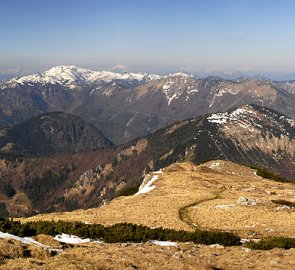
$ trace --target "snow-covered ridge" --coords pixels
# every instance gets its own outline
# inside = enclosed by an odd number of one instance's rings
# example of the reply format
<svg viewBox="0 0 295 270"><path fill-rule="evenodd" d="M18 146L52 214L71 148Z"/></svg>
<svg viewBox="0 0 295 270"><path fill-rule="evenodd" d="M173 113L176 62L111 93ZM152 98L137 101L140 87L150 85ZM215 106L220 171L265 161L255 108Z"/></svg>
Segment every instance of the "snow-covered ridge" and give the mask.
<svg viewBox="0 0 295 270"><path fill-rule="evenodd" d="M191 75L181 72L176 72L178 73L174 73L164 76L164 78L175 77L182 77L189 78L194 76L192 75Z"/></svg>
<svg viewBox="0 0 295 270"><path fill-rule="evenodd" d="M72 85L89 85L101 82L110 82L114 80L123 80L136 81L140 82L145 81L145 82L167 78L179 77L186 78L192 77L193 76L183 73L176 73L163 76L157 74L139 73L133 73L129 72L121 73L117 73L109 71L95 71L87 69L74 66L64 66L60 65L62 66L57 66L50 69L41 73L14 78L6 82L5 81L5 85L14 85L18 84L25 85L32 85L37 83L42 84L49 84Z"/></svg>
<svg viewBox="0 0 295 270"><path fill-rule="evenodd" d="M80 68L73 66L58 66L50 69L44 72L37 74L30 75L12 79L6 83L13 84L33 84L37 83L44 84L50 84L73 85L82 85L92 84L101 81L106 82L110 82L113 80L122 80L143 81L147 81L159 79L163 77L155 74L139 73L131 73L127 72L122 74L108 71L93 71L88 69Z"/></svg>
<svg viewBox="0 0 295 270"><path fill-rule="evenodd" d="M295 121L285 116L280 116L279 120L275 118L272 112L264 108L263 113L259 114L253 109L251 105L246 105L236 109L230 112L218 113L212 114L206 118L210 123L214 123L220 125L224 125L230 122L235 123L241 127L241 128L248 129L253 131L253 128L258 128L258 129L262 128L261 121L265 119L272 125L279 127L283 131L287 132L286 127L290 126L291 127L295 127Z"/></svg>
<svg viewBox="0 0 295 270"><path fill-rule="evenodd" d="M225 124L230 121L240 120L241 118L241 116L252 114L252 115L254 114L255 116L256 112L250 109L252 108L250 107L245 106L244 108L238 108L231 112L219 113L212 114L212 115L207 117L207 120L212 123L223 124Z"/></svg>

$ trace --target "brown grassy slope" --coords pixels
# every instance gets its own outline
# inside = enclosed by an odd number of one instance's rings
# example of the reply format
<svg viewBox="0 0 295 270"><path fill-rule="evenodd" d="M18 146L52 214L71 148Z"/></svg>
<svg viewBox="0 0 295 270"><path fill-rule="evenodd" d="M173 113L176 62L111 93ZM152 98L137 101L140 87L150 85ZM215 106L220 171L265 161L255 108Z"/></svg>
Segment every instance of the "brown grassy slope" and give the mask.
<svg viewBox="0 0 295 270"><path fill-rule="evenodd" d="M270 200L279 198L292 201L294 195L294 184L280 183L264 179L255 175L256 171L230 162L220 161L211 161L199 166L189 163L182 163L174 164L164 169L163 173L156 173L159 178L154 184L156 188L148 193L144 194L118 198L101 208L61 213L39 215L22 221L59 219L96 222L108 225L125 221L152 226L163 226L172 228L189 230L196 226L234 231L245 237L254 238L269 235L279 235L294 236L295 228L292 224L295 212L291 209L277 209L278 205L273 204ZM0 269L113 269L117 270L126 269L224 269L295 269L295 249L285 250L276 249L267 251L251 251L242 247L233 247L205 246L188 243L178 243L178 247L161 247L148 243L130 244L88 244L67 249L60 255L55 257L39 259L34 257L13 259L5 262ZM258 200L255 206L238 205L237 200L242 196ZM179 213L180 209L183 216L189 224L180 220Z"/></svg>
<svg viewBox="0 0 295 270"><path fill-rule="evenodd" d="M149 193L117 198L104 207L69 212L38 215L24 220L26 221L43 220L54 220L85 221L107 225L123 222L129 222L151 226L160 226L177 229L189 230L196 227L219 229L233 231L249 238L256 238L261 236L276 235L295 236L295 213L293 209L283 209L272 203L272 199L281 199L292 200L295 195L293 184L273 182L255 175L255 170L226 161L211 161L199 166L189 163L178 163L165 168L163 172L158 174L158 178L154 184L156 188ZM257 205L252 206L238 205L237 200L242 196L254 199L258 201ZM184 221L180 220L179 211Z"/></svg>
<svg viewBox="0 0 295 270"><path fill-rule="evenodd" d="M30 258L21 257L16 259L6 260L4 264L0 265L0 269L6 270L11 269L29 270L38 269L49 270L53 269L58 270L74 270L79 269L88 270L121 270L125 269L160 270L166 269L173 270L203 270L224 269L229 270L260 269L275 269L279 270L286 269L294 269L295 265L295 249L283 250L276 249L267 251L250 251L241 247L230 247L224 248L217 246L205 246L186 243L179 243L177 247L167 247L157 246L149 243L129 244L124 243L122 244L89 244L68 249L58 256L41 258L34 255Z"/></svg>

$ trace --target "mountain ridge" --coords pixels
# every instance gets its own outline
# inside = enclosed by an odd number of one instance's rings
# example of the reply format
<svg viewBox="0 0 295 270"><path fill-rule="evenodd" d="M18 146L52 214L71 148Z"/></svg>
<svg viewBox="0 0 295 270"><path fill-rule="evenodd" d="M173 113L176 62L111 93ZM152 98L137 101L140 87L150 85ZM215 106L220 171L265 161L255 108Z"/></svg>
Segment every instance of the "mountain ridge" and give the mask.
<svg viewBox="0 0 295 270"><path fill-rule="evenodd" d="M158 130L147 136L136 139L115 149L103 149L89 152L31 158L19 157L15 160L3 159L0 165L2 169L0 195L7 204L9 212L13 215L19 215L19 211L31 215L36 212L46 212L71 210L82 208L96 207L114 198L119 195L136 189L146 175L151 171L158 170L175 162L191 161L197 163L201 163L209 159L220 159L272 171L287 178L295 180L295 124L293 120L272 110L255 105L246 105L221 113L209 114L195 118L179 121L165 128ZM24 205L21 209L20 205Z"/></svg>
<svg viewBox="0 0 295 270"><path fill-rule="evenodd" d="M0 128L21 122L35 115L52 111L61 111L78 115L102 130L105 135L117 144L125 143L137 137L145 136L149 133L178 121L210 113L225 111L233 107L245 104L254 104L273 109L290 117L295 117L295 99L293 82L279 82L256 78L251 78L235 80L225 80L218 78L212 78L202 79L182 73L177 73L163 76L143 74L133 75L129 73L109 76L110 73L106 72L100 77L103 72L94 72L83 69L79 76L75 73L80 68L60 66L47 71L50 76L43 83L37 82L30 82L24 83L28 77L22 77L19 84L15 79L0 85ZM90 83L85 83L86 77L93 76ZM35 81L35 76L42 78L42 75L32 75ZM97 78L92 74L100 74ZM56 81L60 83L50 83Z"/></svg>

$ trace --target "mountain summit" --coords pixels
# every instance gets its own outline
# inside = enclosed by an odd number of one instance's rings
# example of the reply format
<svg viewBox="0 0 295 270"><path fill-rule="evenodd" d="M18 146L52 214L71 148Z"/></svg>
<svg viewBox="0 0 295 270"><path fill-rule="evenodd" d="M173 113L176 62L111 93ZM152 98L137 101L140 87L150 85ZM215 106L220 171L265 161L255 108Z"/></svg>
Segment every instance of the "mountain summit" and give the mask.
<svg viewBox="0 0 295 270"><path fill-rule="evenodd" d="M56 66L42 73L22 77L13 79L7 82L8 85L13 84L23 84L21 85L38 83L43 84L58 84L71 86L76 85L89 85L94 84L101 81L105 82L109 82L113 80L130 80L139 81L155 79L160 78L160 76L152 74L151 75L144 73L132 73L126 72L122 74L106 71L93 71L88 69L80 68L73 66Z"/></svg>

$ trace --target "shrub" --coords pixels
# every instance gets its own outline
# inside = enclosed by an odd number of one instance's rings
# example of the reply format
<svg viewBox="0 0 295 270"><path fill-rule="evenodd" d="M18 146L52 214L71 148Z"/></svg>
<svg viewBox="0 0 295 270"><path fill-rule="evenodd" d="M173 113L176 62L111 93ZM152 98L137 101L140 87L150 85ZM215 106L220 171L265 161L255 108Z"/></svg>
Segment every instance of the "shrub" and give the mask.
<svg viewBox="0 0 295 270"><path fill-rule="evenodd" d="M5 219L0 222L0 231L6 232L20 236L33 236L39 234L45 234L53 236L63 233L76 235L82 238L99 239L109 243L124 242L145 242L149 240L175 241L182 242L192 241L192 242L200 244L212 244L217 243L225 246L240 245L240 237L229 232L196 230L195 232L179 231L171 229L159 228L152 228L141 225L137 225L129 223L122 223L107 227L99 224L85 224L80 222L50 221L44 221L30 222L22 224L22 222Z"/></svg>
<svg viewBox="0 0 295 270"><path fill-rule="evenodd" d="M281 176L275 174L264 169L259 168L251 167L252 169L256 169L256 172L258 176L278 182L287 183L285 182L294 183L294 180L291 180Z"/></svg>
<svg viewBox="0 0 295 270"><path fill-rule="evenodd" d="M271 200L272 203L280 205L285 205L289 207L295 207L295 202L291 202L286 200L280 199L278 200Z"/></svg>
<svg viewBox="0 0 295 270"><path fill-rule="evenodd" d="M135 186L127 187L122 189L118 194L118 196L129 196L133 195L138 192L139 186L141 185L137 185Z"/></svg>
<svg viewBox="0 0 295 270"><path fill-rule="evenodd" d="M248 243L245 244L246 247L253 249L265 250L269 250L275 248L281 248L286 249L295 248L295 238L277 237L271 237L263 239L256 243L252 241Z"/></svg>

